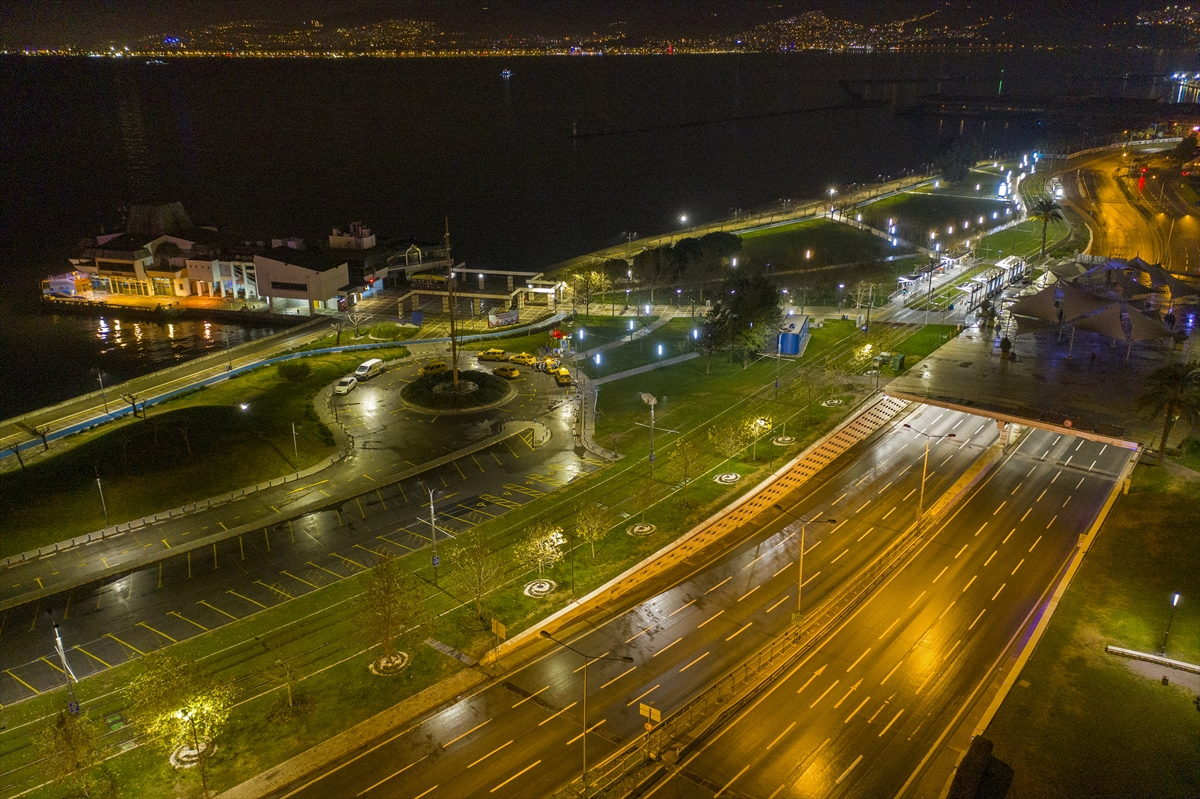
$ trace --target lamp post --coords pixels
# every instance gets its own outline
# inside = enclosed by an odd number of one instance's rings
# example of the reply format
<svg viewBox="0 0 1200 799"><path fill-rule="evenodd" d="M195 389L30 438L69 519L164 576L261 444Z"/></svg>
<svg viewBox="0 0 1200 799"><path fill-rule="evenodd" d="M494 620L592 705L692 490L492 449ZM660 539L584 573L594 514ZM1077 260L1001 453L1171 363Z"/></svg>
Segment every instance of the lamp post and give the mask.
<svg viewBox="0 0 1200 799"><path fill-rule="evenodd" d="M836 193L836 189L831 187L828 191L830 198L830 217L832 220L834 213L833 198Z"/></svg>
<svg viewBox="0 0 1200 799"><path fill-rule="evenodd" d="M930 439L935 438L939 439L956 437L954 433L944 434L932 434L918 430L906 423L903 427L925 438L925 446L922 476L919 495L919 501L917 517L917 521L920 522L923 515L923 499L925 483L927 478L927 468L930 443Z"/></svg>
<svg viewBox="0 0 1200 799"><path fill-rule="evenodd" d="M583 792L585 799L588 795L587 754L586 737L588 733L587 716L587 667L593 662L600 660L607 660L626 663L633 663L633 658L628 656L618 657L612 657L605 655L589 655L552 636L547 630L540 631L541 636L579 655L584 658L583 679L582 715L583 725L582 740L583 748L583 768L582 772Z"/></svg>
<svg viewBox="0 0 1200 799"><path fill-rule="evenodd" d="M204 755L201 749L194 719L194 714L190 711L185 711L181 710L176 712L176 717L189 723L193 742L193 748L196 753L202 782L203 796L207 798L209 794L204 766Z"/></svg>
<svg viewBox="0 0 1200 799"><path fill-rule="evenodd" d="M651 394L643 392L640 395L643 402L650 407L650 451L649 455L650 471L650 477L653 478L653 471L655 459L654 444L655 412L655 407L658 400Z"/></svg>
<svg viewBox="0 0 1200 799"><path fill-rule="evenodd" d="M428 492L430 501L430 516L432 551L432 563L434 575L434 584L437 585L438 573L438 568L440 564L440 559L437 553L436 542L436 523L434 503L434 499L435 489L424 485L424 483L419 481L419 484Z"/></svg>
<svg viewBox="0 0 1200 799"><path fill-rule="evenodd" d="M792 621L797 628L801 628L803 617L802 606L803 569L805 546L806 528L808 523L815 523L816 519L799 516L785 509L779 504L775 504L774 508L782 513L789 515L801 523L801 533L798 562L799 564L797 585L798 589L797 604ZM824 523L837 524L837 519L825 519Z"/></svg>
<svg viewBox="0 0 1200 799"><path fill-rule="evenodd" d="M97 377L102 395L102 400L106 416L109 412L106 395L105 388L103 381L103 371L98 367L95 369Z"/></svg>
<svg viewBox="0 0 1200 799"><path fill-rule="evenodd" d="M1160 648L1160 655L1165 655L1165 650L1169 636L1171 626L1175 609L1178 604L1181 597L1180 593L1177 592L1173 594L1170 614L1168 623L1162 646Z"/></svg>

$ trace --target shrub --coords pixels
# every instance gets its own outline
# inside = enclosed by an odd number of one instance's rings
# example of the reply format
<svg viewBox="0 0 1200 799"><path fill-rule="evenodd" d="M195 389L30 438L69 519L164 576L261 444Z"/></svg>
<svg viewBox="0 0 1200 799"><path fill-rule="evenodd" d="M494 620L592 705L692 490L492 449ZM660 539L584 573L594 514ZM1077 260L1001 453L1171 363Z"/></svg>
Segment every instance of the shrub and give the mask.
<svg viewBox="0 0 1200 799"><path fill-rule="evenodd" d="M483 405L505 398L509 391L509 384L503 379L492 374L476 371L459 371L459 384L470 383L476 386L476 390L465 393L453 392L448 385L453 379L451 372L422 376L405 386L402 391L402 398L417 405L433 409L448 409L465 408Z"/></svg>
<svg viewBox="0 0 1200 799"><path fill-rule="evenodd" d="M281 378L290 382L302 382L312 375L312 367L307 361L299 359L286 361L278 365L278 372Z"/></svg>

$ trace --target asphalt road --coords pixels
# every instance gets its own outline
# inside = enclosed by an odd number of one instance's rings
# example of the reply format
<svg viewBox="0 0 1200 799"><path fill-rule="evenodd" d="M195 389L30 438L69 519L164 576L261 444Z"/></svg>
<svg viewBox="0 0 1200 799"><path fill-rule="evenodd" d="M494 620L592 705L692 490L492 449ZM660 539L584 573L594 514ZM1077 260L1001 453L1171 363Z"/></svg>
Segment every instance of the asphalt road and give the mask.
<svg viewBox="0 0 1200 799"><path fill-rule="evenodd" d="M205 512L190 515L7 569L6 595L40 583L50 586L80 571L99 570L145 553L160 551L164 558L150 567L111 576L0 613L0 704L10 703L60 685L63 678L54 655L52 622L60 622L73 671L81 678L160 646L223 625L374 565L376 547L402 554L431 546L428 501L419 479L442 493L435 503L441 534L453 534L560 488L580 474L599 468L601 460L575 452L571 429L571 410L567 395L550 377L522 368L517 397L501 408L460 416L438 418L401 409L396 392L418 366L409 363L374 379L338 401L359 446L354 456L305 481L280 486ZM506 420L536 417L552 430L549 442L535 449L530 434L514 437L399 483L386 477L488 436ZM185 555L170 557L169 549L189 540L250 522L262 528ZM348 490L362 495L331 505L331 493Z"/></svg>
<svg viewBox="0 0 1200 799"><path fill-rule="evenodd" d="M946 523L939 525L919 553L839 629L733 721L706 742L682 768L645 795L660 797L896 796L932 752L977 688L992 677L995 666L1094 518L1131 451L1045 431L1033 431Z"/></svg>
<svg viewBox="0 0 1200 799"><path fill-rule="evenodd" d="M787 626L796 600L798 528L792 519L771 511L746 523L744 541L711 562L687 563L677 574L664 578L662 592L630 609L600 620L595 628L568 642L587 654L634 658L633 664L601 659L585 669L580 655L547 645L535 660L447 708L382 736L353 756L277 794L296 797L543 796L578 775L582 764L583 680L587 674L588 758L594 763L641 732L640 702L669 714ZM857 447L823 471L820 484L800 487L786 502L800 514L819 511L837 523L810 525L805 560L805 603L819 603L914 521L924 448L922 438L887 425L868 444ZM958 438L933 445L926 500L946 490L996 437L995 423L984 418L923 407L906 421L935 433L955 431Z"/></svg>

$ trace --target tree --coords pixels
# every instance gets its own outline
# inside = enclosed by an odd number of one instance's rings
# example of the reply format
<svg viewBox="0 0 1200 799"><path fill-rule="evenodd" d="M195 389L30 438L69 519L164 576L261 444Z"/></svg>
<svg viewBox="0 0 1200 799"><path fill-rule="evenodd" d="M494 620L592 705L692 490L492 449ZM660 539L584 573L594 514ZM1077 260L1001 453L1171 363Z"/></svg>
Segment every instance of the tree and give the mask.
<svg viewBox="0 0 1200 799"><path fill-rule="evenodd" d="M472 598L475 604L477 619L483 621L482 604L482 597L495 587L504 574L504 563L500 553L494 550L486 534L478 527L472 527L459 534L449 553L449 559L456 569L456 578L463 588Z"/></svg>
<svg viewBox="0 0 1200 799"><path fill-rule="evenodd" d="M657 247L644 250L637 254L633 260L632 270L636 279L650 291L650 303L654 304L655 290L671 278L674 268L673 258L670 247Z"/></svg>
<svg viewBox="0 0 1200 799"><path fill-rule="evenodd" d="M332 321L331 326L336 334L336 342L335 346L340 346L341 336L347 324L347 320L343 316L338 316Z"/></svg>
<svg viewBox="0 0 1200 799"><path fill-rule="evenodd" d="M362 609L374 634L382 647L382 653L374 663L380 671L387 671L399 660L394 640L413 629L423 626L429 619L424 607L425 589L417 577L404 569L392 553L380 547L377 553L380 561L372 568L361 602Z"/></svg>
<svg viewBox="0 0 1200 799"><path fill-rule="evenodd" d="M855 308L860 308L866 305L872 293L872 282L865 280L860 280L853 285L849 293L849 297L853 302Z"/></svg>
<svg viewBox="0 0 1200 799"><path fill-rule="evenodd" d="M211 750L211 744L227 721L235 696L232 686L215 680L199 670L196 664L160 651L151 653L142 658L140 673L131 680L124 690L131 718L140 723L147 739L171 752L184 748L195 752L205 797L208 793L205 765Z"/></svg>
<svg viewBox="0 0 1200 799"><path fill-rule="evenodd" d="M561 528L543 519L526 529L524 538L515 547L513 553L517 560L528 568L536 568L540 577L545 568L552 566L563 558L562 546L566 542Z"/></svg>
<svg viewBox="0 0 1200 799"><path fill-rule="evenodd" d="M139 397L134 394L130 393L121 395L121 399L122 399L131 405L132 415L136 418L140 417L138 407ZM144 417L144 404L143 402L142 410L142 414Z"/></svg>
<svg viewBox="0 0 1200 799"><path fill-rule="evenodd" d="M746 425L742 420L731 419L713 426L708 431L709 440L723 457L731 458L744 448L748 441Z"/></svg>
<svg viewBox="0 0 1200 799"><path fill-rule="evenodd" d="M575 285L577 296L582 296L585 307L585 315L590 315L590 305L595 294L600 294L610 289L611 283L608 277L601 271L594 269L590 269L578 274L575 279Z"/></svg>
<svg viewBox="0 0 1200 799"><path fill-rule="evenodd" d="M360 337L360 325L370 319L372 315L360 310L353 310L346 313L345 317L348 324L353 325L355 330L355 338Z"/></svg>
<svg viewBox="0 0 1200 799"><path fill-rule="evenodd" d="M692 439L682 439L670 453L668 457L668 469L672 479L679 481L683 487L683 502L685 506L689 505L688 495L691 481L702 472L701 460L702 454Z"/></svg>
<svg viewBox="0 0 1200 799"><path fill-rule="evenodd" d="M1163 427L1158 456L1158 464L1162 465L1168 445L1168 438L1175 421L1184 414L1194 423L1200 415L1200 370L1190 364L1176 363L1159 367L1147 375L1142 392L1137 401L1138 408L1151 408L1151 419L1155 418L1161 413L1164 417Z"/></svg>
<svg viewBox="0 0 1200 799"><path fill-rule="evenodd" d="M775 284L764 275L751 275L741 270L726 280L722 286L721 294L711 314L716 323L724 327L726 339L731 346L742 346L743 369L748 368L748 355L750 351L761 349L767 335L773 335L778 329L783 316L780 306L780 294Z"/></svg>
<svg viewBox="0 0 1200 799"><path fill-rule="evenodd" d="M1061 207L1053 198L1043 197L1032 204L1029 213L1029 218L1041 222L1042 226L1041 241L1041 257L1044 262L1046 255L1046 243L1048 224L1052 221L1061 221L1065 220Z"/></svg>
<svg viewBox="0 0 1200 799"><path fill-rule="evenodd" d="M102 767L104 757L98 741L98 733L93 723L85 714L73 715L60 711L57 716L46 724L33 738L34 747L44 760L41 769L43 774L50 777L55 783L67 786L70 795L89 798L110 796L115 793L116 784L111 774Z"/></svg>
<svg viewBox="0 0 1200 799"><path fill-rule="evenodd" d="M1168 155L1170 162L1179 167L1195 158L1200 151L1200 142L1196 133L1192 133L1182 139Z"/></svg>
<svg viewBox="0 0 1200 799"><path fill-rule="evenodd" d="M34 426L21 422L17 422L16 426L26 432L40 439L43 443L44 451L48 451L48 435L51 430L50 425Z"/></svg>
<svg viewBox="0 0 1200 799"><path fill-rule="evenodd" d="M595 560L595 543L604 538L613 524L611 511L598 503L582 503L577 510L575 522L575 532L580 540L589 544L592 559Z"/></svg>
<svg viewBox="0 0 1200 799"><path fill-rule="evenodd" d="M960 137L955 139L948 147L941 152L935 160L935 168L947 181L956 182L964 180L978 159L978 143Z"/></svg>
<svg viewBox="0 0 1200 799"><path fill-rule="evenodd" d="M722 321L710 315L704 322L700 328L696 346L698 350L706 355L706 375L711 375L711 358L715 352L727 345L728 339L728 329Z"/></svg>

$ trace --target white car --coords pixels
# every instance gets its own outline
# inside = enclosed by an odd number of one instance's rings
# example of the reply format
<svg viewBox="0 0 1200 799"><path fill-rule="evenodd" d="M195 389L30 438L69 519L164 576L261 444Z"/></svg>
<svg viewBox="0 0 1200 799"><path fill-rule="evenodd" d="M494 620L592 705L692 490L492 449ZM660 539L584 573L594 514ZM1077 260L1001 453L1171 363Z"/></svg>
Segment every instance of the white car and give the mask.
<svg viewBox="0 0 1200 799"><path fill-rule="evenodd" d="M348 376L340 379L335 385L333 390L334 394L344 395L347 394L357 386L358 382L357 378L353 376Z"/></svg>

